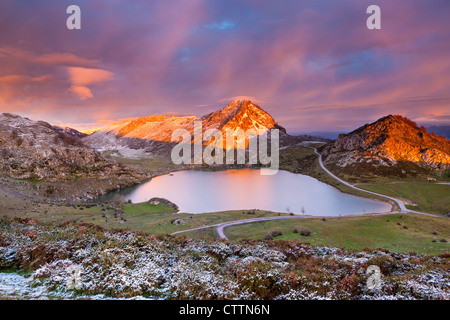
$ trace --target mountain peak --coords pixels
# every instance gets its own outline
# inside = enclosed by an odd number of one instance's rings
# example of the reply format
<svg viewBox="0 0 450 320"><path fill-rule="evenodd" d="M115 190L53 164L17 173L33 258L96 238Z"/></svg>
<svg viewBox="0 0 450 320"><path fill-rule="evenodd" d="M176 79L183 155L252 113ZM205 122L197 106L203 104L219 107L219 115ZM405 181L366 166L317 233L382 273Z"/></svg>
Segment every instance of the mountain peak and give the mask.
<svg viewBox="0 0 450 320"><path fill-rule="evenodd" d="M450 168L450 141L445 138L427 132L426 128L418 126L415 122L401 115L388 115L372 123L363 126L347 134L340 135L337 140L326 145L321 150L327 164L348 167L367 165L392 168L392 172L408 171L399 167L414 164L417 168L417 172L425 170L444 170Z"/></svg>
<svg viewBox="0 0 450 320"><path fill-rule="evenodd" d="M221 109L203 116L199 118L195 116L172 116L168 117L162 116L155 116L143 117L106 127L94 133L83 139L85 144L97 150L120 150L121 155L141 157L147 154L164 154L170 151L173 146L171 138L175 129L184 129L194 135L195 122L202 121L202 134L209 129L216 129L224 133L229 130L234 131L238 139L242 138L249 139L245 134L250 130L254 130L256 134L272 129L280 129L280 143L297 143L297 139L287 135L285 129L277 125L273 117L251 101L246 99L236 99Z"/></svg>
<svg viewBox="0 0 450 320"><path fill-rule="evenodd" d="M206 115L201 118L203 122L203 127L211 127L219 129L223 131L230 129L234 130L239 129L246 131L250 129L259 130L266 130L271 129L276 126L276 123L272 116L260 108L260 107L249 100L234 100L226 106L219 110Z"/></svg>
<svg viewBox="0 0 450 320"><path fill-rule="evenodd" d="M232 101L231 101L228 106L234 108L238 108L255 106L252 102L251 100L243 99L237 99Z"/></svg>
<svg viewBox="0 0 450 320"><path fill-rule="evenodd" d="M234 100L229 103L229 104L217 111L209 114L201 118L204 118L212 114L217 114L219 113L224 114L228 114L233 116L245 109L257 108L260 109L259 106L253 104L252 101L248 100Z"/></svg>

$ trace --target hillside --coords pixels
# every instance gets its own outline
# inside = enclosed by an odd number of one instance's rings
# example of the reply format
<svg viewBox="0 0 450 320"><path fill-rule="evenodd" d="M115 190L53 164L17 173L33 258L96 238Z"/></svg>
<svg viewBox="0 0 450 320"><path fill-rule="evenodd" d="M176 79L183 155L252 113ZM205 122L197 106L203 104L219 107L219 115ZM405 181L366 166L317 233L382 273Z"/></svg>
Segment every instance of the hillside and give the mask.
<svg viewBox="0 0 450 320"><path fill-rule="evenodd" d="M325 165L331 166L342 172L358 174L364 171L388 175L402 176L408 174L432 173L441 174L450 168L450 141L444 137L440 137L430 133L423 127L419 127L416 123L404 117L397 115L389 115L374 122L363 126L347 134L342 134L334 141L327 144L319 149L323 157Z"/></svg>
<svg viewBox="0 0 450 320"><path fill-rule="evenodd" d="M110 298L188 300L299 300L309 299L362 300L378 299L389 300L434 299L449 299L449 255L431 256L412 252L408 254L392 252L381 248L358 251L326 246L315 246L297 241L254 241L228 242L190 239L170 236L156 236L124 231L110 231L85 223L68 222L56 224L43 224L36 220L26 218L0 219L0 228L6 231L0 235L0 270L30 271L29 277L25 278L13 273L16 286L0 286L0 297L27 299L50 297L54 299L103 299ZM381 273L382 281L380 290L369 289L366 285L368 279L367 268L372 265L379 266ZM78 270L80 275L74 278L70 270Z"/></svg>
<svg viewBox="0 0 450 320"><path fill-rule="evenodd" d="M53 130L57 133L65 134L75 138L80 139L88 135L89 134L84 133L72 128L68 127L57 126L53 126Z"/></svg>
<svg viewBox="0 0 450 320"><path fill-rule="evenodd" d="M35 121L12 114L4 113L0 115L0 173L4 178L2 182L12 179L50 183L87 179L93 179L97 181L108 181L108 185L113 179L120 180L119 186L134 184L145 179L147 175L112 161L104 159L96 152L86 147L74 136L61 132L57 133L50 124L42 121Z"/></svg>

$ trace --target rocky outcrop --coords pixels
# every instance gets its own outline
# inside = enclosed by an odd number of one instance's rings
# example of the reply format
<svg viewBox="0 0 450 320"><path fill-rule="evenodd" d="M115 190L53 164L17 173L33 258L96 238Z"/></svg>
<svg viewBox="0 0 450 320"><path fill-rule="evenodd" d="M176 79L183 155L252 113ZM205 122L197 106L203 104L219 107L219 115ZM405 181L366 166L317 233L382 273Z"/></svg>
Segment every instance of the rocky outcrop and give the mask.
<svg viewBox="0 0 450 320"><path fill-rule="evenodd" d="M404 117L397 115L390 115L376 121L376 122L363 126L348 134L342 134L334 141L329 143L320 149L325 164L329 164L341 167L346 167L358 164L369 164L374 166L389 167L400 166L406 164L413 164L423 169L442 171L450 168L450 141L445 138L428 133L424 127L420 127L412 121Z"/></svg>
<svg viewBox="0 0 450 320"><path fill-rule="evenodd" d="M104 159L96 152L88 148L77 138L64 132L55 131L51 125L42 121L35 121L12 114L4 113L0 115L0 174L17 179L25 179L49 181L59 181L80 178L99 179L120 178L128 184L136 183L148 176L112 161Z"/></svg>
<svg viewBox="0 0 450 320"><path fill-rule="evenodd" d="M53 130L57 133L62 134L64 134L77 139L80 139L87 136L89 134L83 133L73 128L62 126L53 126Z"/></svg>

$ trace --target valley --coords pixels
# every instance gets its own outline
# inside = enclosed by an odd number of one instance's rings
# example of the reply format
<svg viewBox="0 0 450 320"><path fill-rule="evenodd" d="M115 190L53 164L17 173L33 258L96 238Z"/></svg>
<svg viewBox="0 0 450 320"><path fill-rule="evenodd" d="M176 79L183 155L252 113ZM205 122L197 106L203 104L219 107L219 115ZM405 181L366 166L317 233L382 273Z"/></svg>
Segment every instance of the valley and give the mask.
<svg viewBox="0 0 450 320"><path fill-rule="evenodd" d="M126 203L122 200L116 203L89 204L84 202L113 190L149 180L154 177L181 170L212 171L246 168L260 168L262 164L252 165L225 164L221 165L192 164L174 165L167 155L168 149L152 142L159 140L164 146L170 136L169 132L181 124L188 130L193 130L193 120L203 120L203 131L212 128L242 130L279 127L270 115L249 101L236 101L218 111L199 118L154 116L139 118L100 129L89 135L67 128L52 127L42 122L35 122L12 115L3 115L3 125L14 126L16 138L7 143L17 144L19 139L23 152L35 150L35 143L32 139L46 139L49 151L44 157L57 159L58 177L54 175L52 179L42 178L48 171L41 161L35 160L25 169L32 174L18 176L9 159L15 155L4 155L4 168L15 171L13 176L8 176L13 171L5 171L0 184L0 208L4 216L26 217L47 222L70 220L91 223L111 229L118 228L153 233L171 233L189 229L211 226L231 221L249 219L244 210L205 213L198 215L175 212L160 206L154 207L144 203ZM431 175L442 181L449 181L446 156L440 156L444 162L438 168L434 164L436 157L423 157L427 161L409 165L416 169L407 172L403 169L397 169L399 160L389 160L389 152L393 146L380 153L384 141L390 141L389 134L393 129L396 141L403 138L413 145L417 143L428 144L436 150L446 150L446 142L440 138L428 135L424 130L402 117L386 117L346 135L342 135L335 141L306 136L292 137L281 130L282 142L279 164L281 170L311 176L348 194L389 202L393 213L400 210L397 203L387 198L367 193L363 189L389 196L401 198L411 210L446 215L450 210L448 191L449 186L423 182ZM99 164L95 164L84 155L78 160L73 158L65 160L59 155L51 156L60 149L62 153L73 149L80 153L91 153ZM355 150L366 150L371 143L377 148L372 163L367 152L359 159ZM257 210L251 218L260 218L290 214ZM205 228L189 234L213 238L217 236L211 228ZM321 167L317 150L325 156L324 163L339 179L332 176ZM24 153L21 157L30 158L32 153ZM375 132L380 132L381 139L374 138ZM172 224L177 218L184 223ZM134 150L131 155L122 149ZM2 150L8 150L9 146L4 144ZM38 131L45 138L37 138ZM389 184L392 182L405 182L402 184ZM441 151L424 151L436 154ZM71 168L64 175L65 167ZM352 184L342 183L339 178ZM272 220L271 224L283 223ZM19 167L24 173L24 164ZM436 141L444 142L441 147ZM101 172L111 167L107 173ZM366 128L370 134L366 137ZM356 184L360 189L352 187Z"/></svg>

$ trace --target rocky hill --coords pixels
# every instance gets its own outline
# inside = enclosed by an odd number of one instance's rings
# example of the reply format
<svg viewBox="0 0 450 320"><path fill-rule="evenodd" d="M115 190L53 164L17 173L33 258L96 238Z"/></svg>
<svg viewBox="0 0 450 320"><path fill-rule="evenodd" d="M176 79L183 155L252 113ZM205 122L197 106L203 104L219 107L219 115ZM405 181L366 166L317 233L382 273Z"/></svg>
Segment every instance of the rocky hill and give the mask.
<svg viewBox="0 0 450 320"><path fill-rule="evenodd" d="M12 114L4 113L0 115L0 173L3 177L33 181L51 182L70 181L77 179L94 179L98 181L110 181L115 178L121 186L134 184L145 179L147 175L112 161L104 159L96 152L83 145L79 139L63 132L56 132L50 124L42 121L35 121ZM101 190L93 190L94 193L101 193ZM117 185L106 188L114 189Z"/></svg>
<svg viewBox="0 0 450 320"><path fill-rule="evenodd" d="M319 149L326 165L334 166L350 173L365 170L371 171L375 170L382 174L389 174L398 175L410 173L441 172L450 168L450 141L445 138L427 132L424 127L420 127L412 121L399 115L389 115L374 122L363 126L348 134L342 134L334 141Z"/></svg>
<svg viewBox="0 0 450 320"><path fill-rule="evenodd" d="M57 133L65 134L72 137L80 139L88 135L88 134L81 132L75 129L69 127L57 126L53 126L53 130Z"/></svg>
<svg viewBox="0 0 450 320"><path fill-rule="evenodd" d="M82 140L85 144L99 151L117 151L123 156L142 156L163 155L169 153L174 145L171 141L172 132L176 129L185 129L194 135L194 122L202 122L202 133L209 129L219 129L223 134L227 130L240 130L244 132L250 129L266 131L275 128L280 130L280 145L284 146L298 143L310 137L303 136L293 137L287 134L285 129L278 125L272 117L258 106L247 100L236 100L219 110L201 117L191 116L182 117L174 116L170 117L159 115L144 117L112 125L98 130ZM242 139L242 136L237 135L237 140Z"/></svg>

